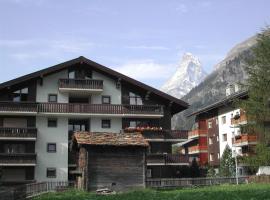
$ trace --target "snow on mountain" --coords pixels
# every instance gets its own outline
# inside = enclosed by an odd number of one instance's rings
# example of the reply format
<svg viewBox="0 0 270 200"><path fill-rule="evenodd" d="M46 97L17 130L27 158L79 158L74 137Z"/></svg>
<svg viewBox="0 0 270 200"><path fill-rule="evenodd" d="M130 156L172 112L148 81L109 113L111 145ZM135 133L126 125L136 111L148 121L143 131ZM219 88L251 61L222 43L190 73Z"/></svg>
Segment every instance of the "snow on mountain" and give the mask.
<svg viewBox="0 0 270 200"><path fill-rule="evenodd" d="M199 84L206 76L207 75L204 70L203 70L200 62L199 59L190 53L185 53L182 58L176 71L173 75L161 88L161 90L165 92L178 98L182 97L186 94L193 88Z"/></svg>

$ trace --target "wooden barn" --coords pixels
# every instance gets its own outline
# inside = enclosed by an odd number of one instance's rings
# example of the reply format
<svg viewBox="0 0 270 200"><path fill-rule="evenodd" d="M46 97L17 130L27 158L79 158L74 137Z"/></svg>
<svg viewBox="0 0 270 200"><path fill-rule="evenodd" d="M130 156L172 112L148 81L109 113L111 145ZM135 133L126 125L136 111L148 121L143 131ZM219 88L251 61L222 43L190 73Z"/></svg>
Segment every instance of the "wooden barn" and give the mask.
<svg viewBox="0 0 270 200"><path fill-rule="evenodd" d="M78 165L76 182L77 182L79 188L87 190L93 190L106 188L118 191L133 188L141 188L145 187L146 171L146 150L149 144L140 133L100 133L78 132L74 134L72 146L73 151L77 151L77 161Z"/></svg>

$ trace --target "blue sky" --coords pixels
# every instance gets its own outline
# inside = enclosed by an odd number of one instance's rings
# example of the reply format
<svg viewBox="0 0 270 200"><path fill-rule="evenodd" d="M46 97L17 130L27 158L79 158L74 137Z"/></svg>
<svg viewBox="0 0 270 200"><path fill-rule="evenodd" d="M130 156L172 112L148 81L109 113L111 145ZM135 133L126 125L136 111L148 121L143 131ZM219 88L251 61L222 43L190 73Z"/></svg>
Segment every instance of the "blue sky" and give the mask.
<svg viewBox="0 0 270 200"><path fill-rule="evenodd" d="M158 88L174 73L183 53L190 52L199 58L205 70L210 73L214 65L223 58L230 49L236 44L259 32L261 28L270 23L270 0L264 0L153 0L68 0L0 0L0 83L8 80L82 55L94 61L117 70L133 77L143 82Z"/></svg>

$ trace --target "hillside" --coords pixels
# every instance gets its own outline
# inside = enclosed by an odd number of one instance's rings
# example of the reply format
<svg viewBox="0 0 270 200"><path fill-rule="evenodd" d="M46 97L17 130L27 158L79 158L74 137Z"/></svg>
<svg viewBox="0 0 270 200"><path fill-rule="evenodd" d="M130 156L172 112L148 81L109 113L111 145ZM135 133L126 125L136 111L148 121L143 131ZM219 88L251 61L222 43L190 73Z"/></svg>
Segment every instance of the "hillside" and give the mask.
<svg viewBox="0 0 270 200"><path fill-rule="evenodd" d="M251 49L256 43L256 36L254 36L239 44L232 48L224 59L214 67L215 70L210 74L197 86L193 88L190 92L185 95L182 99L190 104L190 108L183 112L175 116L172 121L172 127L176 129L190 129L194 122L194 118L187 119L187 115L205 106L220 100L225 97L225 90L228 85L234 83L239 82L243 82L247 77L243 67L246 65L245 59L251 56Z"/></svg>

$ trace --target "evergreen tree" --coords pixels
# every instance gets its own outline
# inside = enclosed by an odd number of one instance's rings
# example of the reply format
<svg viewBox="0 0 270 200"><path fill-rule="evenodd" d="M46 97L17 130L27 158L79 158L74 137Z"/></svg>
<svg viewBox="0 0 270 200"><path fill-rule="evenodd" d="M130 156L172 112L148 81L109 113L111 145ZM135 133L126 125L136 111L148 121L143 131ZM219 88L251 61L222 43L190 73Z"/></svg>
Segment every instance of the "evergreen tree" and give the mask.
<svg viewBox="0 0 270 200"><path fill-rule="evenodd" d="M211 166L210 166L207 171L207 177L215 177L216 175L216 173L213 167Z"/></svg>
<svg viewBox="0 0 270 200"><path fill-rule="evenodd" d="M230 177L235 176L235 160L232 156L232 152L229 146L227 145L223 153L220 163L220 175L226 177Z"/></svg>
<svg viewBox="0 0 270 200"><path fill-rule="evenodd" d="M255 150L256 155L246 158L245 157L245 161L251 165L256 168L260 166L270 165L270 102L270 29L266 28L262 33L258 35L257 44L252 50L252 56L247 60L246 71L248 75L248 80L243 86L248 89L248 94L249 98L246 100L240 100L240 107L244 109L246 113L250 129L246 132L250 133L255 132L258 137L258 144Z"/></svg>

